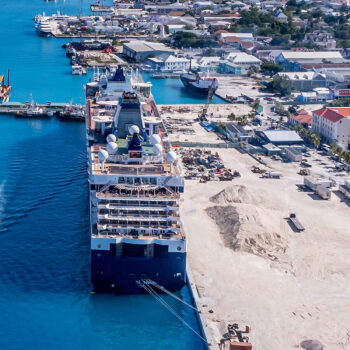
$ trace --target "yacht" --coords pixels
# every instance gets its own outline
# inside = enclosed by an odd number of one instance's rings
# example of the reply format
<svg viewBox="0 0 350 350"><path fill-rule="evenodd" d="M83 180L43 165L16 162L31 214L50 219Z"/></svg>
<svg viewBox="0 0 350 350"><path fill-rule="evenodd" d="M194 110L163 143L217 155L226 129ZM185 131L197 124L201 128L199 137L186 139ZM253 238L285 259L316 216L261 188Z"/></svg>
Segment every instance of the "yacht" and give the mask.
<svg viewBox="0 0 350 350"><path fill-rule="evenodd" d="M72 65L72 75L80 75L87 74L86 68L83 67L83 66L76 64L74 65Z"/></svg>

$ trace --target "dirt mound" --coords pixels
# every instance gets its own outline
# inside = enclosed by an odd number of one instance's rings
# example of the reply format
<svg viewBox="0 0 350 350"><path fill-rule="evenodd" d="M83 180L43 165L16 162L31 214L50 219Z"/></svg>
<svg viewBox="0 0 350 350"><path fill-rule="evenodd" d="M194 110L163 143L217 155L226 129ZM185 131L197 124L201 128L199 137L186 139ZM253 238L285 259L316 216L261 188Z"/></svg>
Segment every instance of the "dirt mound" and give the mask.
<svg viewBox="0 0 350 350"><path fill-rule="evenodd" d="M234 185L226 188L210 198L210 201L216 204L222 205L236 203L257 204L261 202L261 198L259 196L251 194L245 186L241 185Z"/></svg>
<svg viewBox="0 0 350 350"><path fill-rule="evenodd" d="M266 208L258 205L263 199L257 198L250 193L245 186L231 186L211 198L212 202L219 204L206 209L207 214L213 220L219 228L225 245L236 251L248 252L260 256L267 258L273 261L287 262L287 255L285 254L288 249L288 237L281 211ZM235 205L230 205L235 202Z"/></svg>

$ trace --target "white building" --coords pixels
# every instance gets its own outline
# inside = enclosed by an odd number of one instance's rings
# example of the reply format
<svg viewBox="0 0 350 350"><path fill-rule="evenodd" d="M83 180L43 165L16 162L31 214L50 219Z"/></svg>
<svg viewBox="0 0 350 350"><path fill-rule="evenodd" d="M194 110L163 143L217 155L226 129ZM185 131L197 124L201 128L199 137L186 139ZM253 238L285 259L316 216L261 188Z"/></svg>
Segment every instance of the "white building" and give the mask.
<svg viewBox="0 0 350 350"><path fill-rule="evenodd" d="M153 69L154 69L161 72L166 72L181 71L188 70L190 65L190 60L186 58L182 57L177 57L173 55L170 55L164 54L153 58L149 58L148 60L150 63Z"/></svg>
<svg viewBox="0 0 350 350"><path fill-rule="evenodd" d="M258 66L258 68L261 64L261 60L256 57L252 55L250 55L244 52L231 52L226 56L226 60L237 65L244 67Z"/></svg>
<svg viewBox="0 0 350 350"><path fill-rule="evenodd" d="M216 71L218 67L221 60L221 58L217 56L212 56L214 57L203 57L201 58L197 61L198 67L201 71Z"/></svg>
<svg viewBox="0 0 350 350"><path fill-rule="evenodd" d="M334 107L329 108L323 108L312 112L312 130L320 135L324 138L330 143L334 143L346 150L350 149L350 107L342 108Z"/></svg>
<svg viewBox="0 0 350 350"><path fill-rule="evenodd" d="M185 29L186 25L184 24L170 24L168 25L169 33L171 34L176 33L178 31L183 31Z"/></svg>

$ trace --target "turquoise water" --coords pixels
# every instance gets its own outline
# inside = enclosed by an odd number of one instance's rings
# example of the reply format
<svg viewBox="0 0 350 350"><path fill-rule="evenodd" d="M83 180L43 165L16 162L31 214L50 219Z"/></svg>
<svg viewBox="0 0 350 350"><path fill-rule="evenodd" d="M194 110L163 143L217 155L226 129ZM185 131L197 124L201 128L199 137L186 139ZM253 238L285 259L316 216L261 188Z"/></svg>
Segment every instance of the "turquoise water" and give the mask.
<svg viewBox="0 0 350 350"><path fill-rule="evenodd" d="M116 296L91 294L88 215L88 195L84 127L82 123L66 123L55 120L23 120L1 115L0 120L0 307L0 350L101 349L153 349L204 349L201 341L188 329L150 296ZM68 62L61 47L62 41L37 37L34 32L32 17L43 10L50 14L57 9L64 9L66 13L87 12L89 2L75 0L53 3L47 3L42 0L6 0L1 2L0 20L2 24L0 34L0 72L11 67L13 88L12 101L27 101L31 92L37 102L73 100L78 103L82 94L82 85L88 77L71 76ZM188 323L198 331L197 319L192 311L168 297L164 297L183 317ZM190 302L189 290L185 288L178 293L185 301Z"/></svg>
<svg viewBox="0 0 350 350"><path fill-rule="evenodd" d="M185 89L180 79L179 78L163 79L153 79L152 74L148 73L143 73L142 75L144 80L152 82L152 92L157 103L158 104L202 104L206 102L206 97L197 94ZM210 101L211 104L226 103L225 101L216 96Z"/></svg>

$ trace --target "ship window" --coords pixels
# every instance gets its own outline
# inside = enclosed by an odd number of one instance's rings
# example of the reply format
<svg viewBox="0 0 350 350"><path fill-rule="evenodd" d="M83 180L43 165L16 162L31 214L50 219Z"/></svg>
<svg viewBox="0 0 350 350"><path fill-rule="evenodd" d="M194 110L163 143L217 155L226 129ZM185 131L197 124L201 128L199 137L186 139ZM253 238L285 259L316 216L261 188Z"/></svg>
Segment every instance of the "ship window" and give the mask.
<svg viewBox="0 0 350 350"><path fill-rule="evenodd" d="M140 151L129 151L129 158L142 158L142 152Z"/></svg>
<svg viewBox="0 0 350 350"><path fill-rule="evenodd" d="M116 254L116 244L114 243L110 243L110 247L109 254L111 256L115 256Z"/></svg>
<svg viewBox="0 0 350 350"><path fill-rule="evenodd" d="M124 177L120 177L118 181L118 183L125 183L125 178Z"/></svg>
<svg viewBox="0 0 350 350"><path fill-rule="evenodd" d="M162 258L166 258L168 255L168 246L166 245L155 244L154 247L154 256L157 257Z"/></svg>
<svg viewBox="0 0 350 350"><path fill-rule="evenodd" d="M145 255L145 249L147 245L134 244L130 244L124 243L123 246L123 256L134 257L144 257Z"/></svg>
<svg viewBox="0 0 350 350"><path fill-rule="evenodd" d="M150 183L152 184L156 184L157 183L156 178L150 178Z"/></svg>

